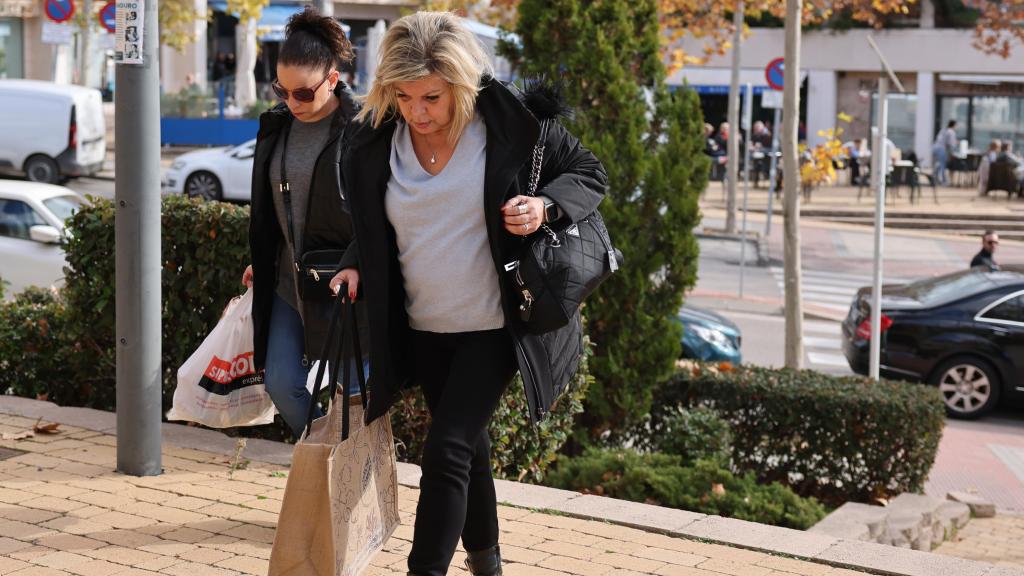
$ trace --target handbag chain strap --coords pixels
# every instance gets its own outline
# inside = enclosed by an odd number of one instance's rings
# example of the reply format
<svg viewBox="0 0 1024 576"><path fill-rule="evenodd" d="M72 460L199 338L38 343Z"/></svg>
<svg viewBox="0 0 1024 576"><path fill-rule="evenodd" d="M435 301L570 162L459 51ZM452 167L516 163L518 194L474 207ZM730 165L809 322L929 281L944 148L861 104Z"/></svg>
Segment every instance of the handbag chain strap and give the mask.
<svg viewBox="0 0 1024 576"><path fill-rule="evenodd" d="M538 189L543 159L547 129L543 126L542 131L533 149L531 172L526 192L528 196L535 197ZM548 244L555 247L560 246L561 242L553 230L549 227L547 223L542 223L540 229L549 237Z"/></svg>

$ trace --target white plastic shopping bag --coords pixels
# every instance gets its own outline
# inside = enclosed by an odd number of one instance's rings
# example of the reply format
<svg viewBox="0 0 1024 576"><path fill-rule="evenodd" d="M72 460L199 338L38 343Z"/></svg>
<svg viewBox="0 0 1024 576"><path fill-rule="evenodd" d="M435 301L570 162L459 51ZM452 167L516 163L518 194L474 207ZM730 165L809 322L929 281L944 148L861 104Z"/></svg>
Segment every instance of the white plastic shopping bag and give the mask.
<svg viewBox="0 0 1024 576"><path fill-rule="evenodd" d="M171 410L167 414L168 420L187 420L215 428L261 425L273 422L276 410L264 386L262 373L257 373L254 364L254 329L251 315L253 298L251 287L243 296L234 298L226 308L219 322L192 356L180 367Z"/></svg>

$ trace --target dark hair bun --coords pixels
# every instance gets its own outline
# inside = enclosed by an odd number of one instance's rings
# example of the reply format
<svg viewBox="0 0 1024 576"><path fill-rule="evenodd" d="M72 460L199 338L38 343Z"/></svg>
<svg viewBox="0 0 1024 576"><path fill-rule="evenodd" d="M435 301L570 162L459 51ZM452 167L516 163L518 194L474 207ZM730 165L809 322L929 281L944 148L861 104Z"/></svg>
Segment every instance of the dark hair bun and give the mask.
<svg viewBox="0 0 1024 576"><path fill-rule="evenodd" d="M326 69L337 68L340 64L351 62L354 58L352 47L339 22L332 17L323 15L315 8L307 5L303 11L291 17L286 27L286 38L281 48L278 61L283 65L303 66Z"/></svg>

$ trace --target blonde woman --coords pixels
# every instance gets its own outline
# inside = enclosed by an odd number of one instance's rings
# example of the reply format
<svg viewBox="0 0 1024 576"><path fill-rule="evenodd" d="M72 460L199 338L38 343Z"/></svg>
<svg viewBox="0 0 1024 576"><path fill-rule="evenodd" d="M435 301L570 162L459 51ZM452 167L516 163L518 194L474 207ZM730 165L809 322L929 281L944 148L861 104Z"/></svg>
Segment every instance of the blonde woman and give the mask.
<svg viewBox="0 0 1024 576"><path fill-rule="evenodd" d="M599 161L557 122L558 104L539 93L521 94L494 80L485 51L457 16L446 13L419 12L396 21L385 35L374 84L346 140L341 173L349 197L358 244L358 266L343 270L331 281L335 290L345 285L354 298L362 285L371 324L370 380L372 392L367 421L385 414L402 386L421 385L433 418L422 458L421 490L408 566L410 576L438 576L446 574L460 537L468 554L467 566L472 575L501 575L499 535L487 425L503 392L518 369L523 374L532 418L541 418L575 371L583 344L578 316L564 329L539 337L526 334L516 314L518 302L503 278L503 264L515 259L520 245L546 221L564 218L577 223L597 208L603 196L607 177ZM533 149L542 133L545 145L538 197L525 196Z"/></svg>

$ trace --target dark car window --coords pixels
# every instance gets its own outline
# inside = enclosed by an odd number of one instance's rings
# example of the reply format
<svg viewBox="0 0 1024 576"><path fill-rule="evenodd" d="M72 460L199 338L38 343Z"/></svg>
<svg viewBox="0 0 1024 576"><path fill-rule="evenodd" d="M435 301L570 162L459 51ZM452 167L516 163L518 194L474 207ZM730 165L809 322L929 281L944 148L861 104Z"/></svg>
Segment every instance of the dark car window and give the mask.
<svg viewBox="0 0 1024 576"><path fill-rule="evenodd" d="M989 320L996 320L1017 322L1021 322L1024 318L1022 318L1022 310L1024 310L1024 294L1019 296L1009 299L992 308L985 313L982 317Z"/></svg>
<svg viewBox="0 0 1024 576"><path fill-rule="evenodd" d="M22 239L30 239L30 230L32 226L46 224L40 215L26 203L18 200L0 199L0 236L12 237Z"/></svg>
<svg viewBox="0 0 1024 576"><path fill-rule="evenodd" d="M961 297L968 296L1005 283L1024 279L1020 273L1014 271L1000 272L988 272L981 269L970 269L954 274L926 279L909 284L903 289L906 295L920 302L927 307L934 306L953 301Z"/></svg>

